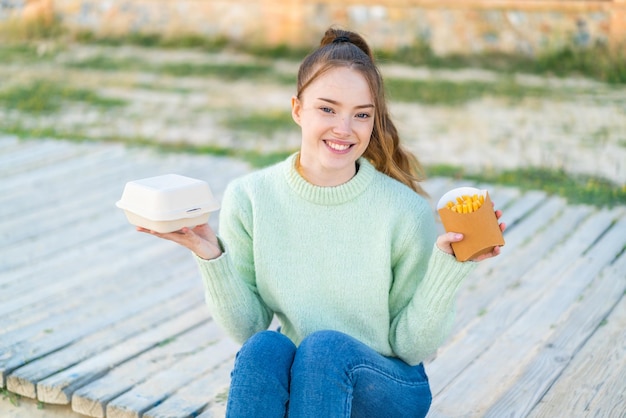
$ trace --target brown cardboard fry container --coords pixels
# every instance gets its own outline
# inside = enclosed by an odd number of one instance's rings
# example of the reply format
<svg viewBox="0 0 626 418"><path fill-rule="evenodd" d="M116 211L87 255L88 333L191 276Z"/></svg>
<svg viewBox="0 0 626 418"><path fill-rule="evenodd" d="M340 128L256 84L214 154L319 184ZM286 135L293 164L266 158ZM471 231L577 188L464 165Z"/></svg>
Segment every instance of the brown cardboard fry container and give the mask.
<svg viewBox="0 0 626 418"><path fill-rule="evenodd" d="M487 191L469 187L461 187L445 193L436 206L446 232L458 232L464 235L463 240L452 244L456 259L460 261L466 261L492 251L495 246L503 246L505 242L497 220L491 200ZM456 201L456 197L467 195L472 196L475 194L484 195L484 203L477 211L470 213L455 213L445 205L450 201Z"/></svg>

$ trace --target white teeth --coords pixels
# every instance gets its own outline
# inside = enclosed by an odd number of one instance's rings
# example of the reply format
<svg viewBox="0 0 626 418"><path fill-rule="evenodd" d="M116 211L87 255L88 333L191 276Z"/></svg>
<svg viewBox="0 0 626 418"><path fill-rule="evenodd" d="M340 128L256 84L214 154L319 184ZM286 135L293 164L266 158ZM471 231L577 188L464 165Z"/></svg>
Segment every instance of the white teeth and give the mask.
<svg viewBox="0 0 626 418"><path fill-rule="evenodd" d="M333 149L338 151L342 151L346 150L351 146L349 145L343 145L332 142L326 141L327 145Z"/></svg>

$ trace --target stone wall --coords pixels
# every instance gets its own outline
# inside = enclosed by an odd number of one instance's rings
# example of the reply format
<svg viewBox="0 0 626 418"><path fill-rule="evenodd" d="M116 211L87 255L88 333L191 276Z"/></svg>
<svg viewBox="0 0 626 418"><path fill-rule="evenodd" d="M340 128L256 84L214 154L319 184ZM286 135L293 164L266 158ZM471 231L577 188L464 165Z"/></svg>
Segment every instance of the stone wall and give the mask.
<svg viewBox="0 0 626 418"><path fill-rule="evenodd" d="M358 31L366 35L374 46L392 48L425 41L437 53L495 51L533 53L539 50L557 48L567 45L590 45L601 43L623 48L626 40L626 0L598 0L594 1L566 0L346 0L342 2L326 0L0 0L0 19L27 18L51 9L63 25L71 29L84 29L103 34L122 34L134 31L170 35L197 34L209 37L224 37L239 41L270 44L310 45L316 43L324 29L333 24Z"/></svg>

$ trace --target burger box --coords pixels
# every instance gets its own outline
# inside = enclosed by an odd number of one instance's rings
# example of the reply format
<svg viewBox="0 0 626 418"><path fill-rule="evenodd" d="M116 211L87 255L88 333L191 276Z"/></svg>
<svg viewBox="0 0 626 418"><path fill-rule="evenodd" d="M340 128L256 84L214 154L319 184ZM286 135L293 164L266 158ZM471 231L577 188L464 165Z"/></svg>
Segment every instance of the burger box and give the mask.
<svg viewBox="0 0 626 418"><path fill-rule="evenodd" d="M127 182L120 200L116 202L116 206L123 209L128 220L131 224L161 233L173 232L186 227L193 227L207 222L212 211L216 211L220 207L206 182L196 179L176 174L168 174Z"/></svg>

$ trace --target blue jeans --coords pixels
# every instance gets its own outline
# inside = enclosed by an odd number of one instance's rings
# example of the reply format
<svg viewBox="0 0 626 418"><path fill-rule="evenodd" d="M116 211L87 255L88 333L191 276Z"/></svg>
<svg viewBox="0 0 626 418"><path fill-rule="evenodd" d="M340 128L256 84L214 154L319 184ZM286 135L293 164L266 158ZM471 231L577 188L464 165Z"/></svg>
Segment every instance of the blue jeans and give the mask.
<svg viewBox="0 0 626 418"><path fill-rule="evenodd" d="M298 348L285 336L276 331L264 331L254 335L243 345L236 358L231 380L226 416L230 418L255 417L271 418L276 417L302 418L385 417L425 417L432 399L428 380L422 364L411 366L399 359L382 356L364 344L345 334L334 331L319 331L305 338Z"/></svg>

